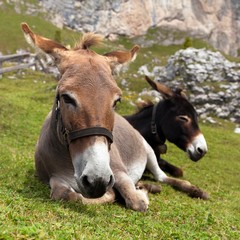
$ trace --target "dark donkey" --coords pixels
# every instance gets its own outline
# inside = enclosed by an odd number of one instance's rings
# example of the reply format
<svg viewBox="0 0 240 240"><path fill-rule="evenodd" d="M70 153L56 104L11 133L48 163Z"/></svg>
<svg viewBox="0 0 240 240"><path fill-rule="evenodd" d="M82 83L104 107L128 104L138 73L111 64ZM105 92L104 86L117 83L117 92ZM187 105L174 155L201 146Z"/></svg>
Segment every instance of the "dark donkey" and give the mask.
<svg viewBox="0 0 240 240"><path fill-rule="evenodd" d="M167 172L176 177L180 177L183 175L183 171L179 168L169 163L161 158L161 153L165 153L166 149L164 142L167 140L173 143L188 154L189 158L194 161L197 161L205 155L207 151L207 145L205 139L198 126L197 114L194 108L186 98L186 96L180 88L174 91L164 85L152 80L146 76L147 82L156 90L161 93L164 99L156 104L150 104L144 107L138 112L132 115L125 117L132 126L138 130L154 150L160 167L163 171Z"/></svg>
<svg viewBox="0 0 240 240"><path fill-rule="evenodd" d="M118 52L109 56L102 56L88 48L100 41L98 35L92 34L84 35L82 41L73 49L68 49L60 44L33 33L26 23L22 23L22 29L27 41L36 47L53 56L60 71L61 77L58 83L54 104L43 125L36 148L35 157L35 163L37 175L41 181L50 185L52 199L77 200L87 204L111 202L115 200L115 189L119 192L125 201L127 207L139 211L145 211L148 206L147 190L153 191L145 185L137 185L146 167L153 175L156 180L173 186L193 197L208 198L207 194L186 181L168 177L159 167L153 150L142 136L122 117L114 112L114 108L121 96L121 91L118 87L112 75L118 65L131 61L135 57L138 47L133 48L130 52ZM124 62L119 60L119 55L125 54Z"/></svg>

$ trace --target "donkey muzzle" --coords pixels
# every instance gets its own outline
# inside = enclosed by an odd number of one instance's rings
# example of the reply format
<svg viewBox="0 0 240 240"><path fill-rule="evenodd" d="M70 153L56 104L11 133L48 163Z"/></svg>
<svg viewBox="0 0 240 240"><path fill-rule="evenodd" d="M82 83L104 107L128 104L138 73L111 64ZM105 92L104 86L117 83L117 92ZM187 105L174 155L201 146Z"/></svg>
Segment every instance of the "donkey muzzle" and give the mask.
<svg viewBox="0 0 240 240"><path fill-rule="evenodd" d="M200 134L196 137L195 137L191 144L190 143L186 150L190 159L194 161L198 161L199 160L206 154L208 150L206 141L203 135L204 134Z"/></svg>
<svg viewBox="0 0 240 240"><path fill-rule="evenodd" d="M105 179L101 177L95 178L93 180L93 178L86 175L84 175L80 177L80 178L77 182L80 189L83 196L87 198L98 198L103 196L114 184L114 179L113 175L109 175L111 176L107 179L106 177Z"/></svg>
<svg viewBox="0 0 240 240"><path fill-rule="evenodd" d="M102 196L107 190L113 186L114 182L114 178L112 170L110 166L110 157L108 149L108 143L101 141L104 139L99 138L97 142L97 140L91 145L86 148L82 151L78 153L78 145L73 143L70 148L72 155L75 149L75 153L73 158L74 174L79 190L84 197L91 198L97 198Z"/></svg>

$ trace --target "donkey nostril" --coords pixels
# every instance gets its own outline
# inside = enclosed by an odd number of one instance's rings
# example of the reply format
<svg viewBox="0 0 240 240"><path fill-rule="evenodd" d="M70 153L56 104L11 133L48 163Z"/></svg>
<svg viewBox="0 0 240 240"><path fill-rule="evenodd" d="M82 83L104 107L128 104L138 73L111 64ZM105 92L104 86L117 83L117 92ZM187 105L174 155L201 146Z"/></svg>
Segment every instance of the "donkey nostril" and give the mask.
<svg viewBox="0 0 240 240"><path fill-rule="evenodd" d="M113 185L114 181L114 179L112 175L111 174L110 179L108 185L109 186Z"/></svg>
<svg viewBox="0 0 240 240"><path fill-rule="evenodd" d="M86 175L82 177L82 182L84 186L89 186L90 184L88 180L88 177Z"/></svg>
<svg viewBox="0 0 240 240"><path fill-rule="evenodd" d="M199 147L198 146L197 151L200 155L203 155L204 153L204 151Z"/></svg>

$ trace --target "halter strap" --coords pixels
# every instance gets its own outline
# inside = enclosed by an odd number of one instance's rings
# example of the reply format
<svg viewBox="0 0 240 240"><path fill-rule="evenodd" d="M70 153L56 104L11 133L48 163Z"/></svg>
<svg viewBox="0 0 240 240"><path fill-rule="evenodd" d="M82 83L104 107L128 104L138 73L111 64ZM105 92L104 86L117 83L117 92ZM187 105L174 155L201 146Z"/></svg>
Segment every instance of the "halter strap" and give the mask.
<svg viewBox="0 0 240 240"><path fill-rule="evenodd" d="M68 145L69 144L74 140L78 139L79 138L90 136L94 136L94 135L98 136L98 135L107 137L107 138L109 145L109 149L110 147L110 146L113 142L113 137L112 132L107 129L108 128L100 127L91 127L73 131L69 131L69 130L65 128L63 122L62 123L62 128L61 132L64 137L64 138ZM56 106L55 113L56 121L58 121L60 112L60 104L59 97L57 94L56 99ZM62 121L61 117L60 118Z"/></svg>
<svg viewBox="0 0 240 240"><path fill-rule="evenodd" d="M113 142L113 136L111 132L107 129L102 127L89 127L91 128L87 128L74 131L68 132L66 129L65 136L66 136L68 141L71 142L79 138L90 136L98 135L107 137L108 140L110 144Z"/></svg>
<svg viewBox="0 0 240 240"><path fill-rule="evenodd" d="M151 122L151 131L154 136L155 134L158 139L159 137L157 131L156 120L155 122L156 117L157 105L156 103L153 107Z"/></svg>
<svg viewBox="0 0 240 240"><path fill-rule="evenodd" d="M154 136L157 141L162 145L164 145L165 141L165 138L163 141L160 137L158 133L156 122L156 115L158 104L155 104L153 107L151 122L151 132Z"/></svg>

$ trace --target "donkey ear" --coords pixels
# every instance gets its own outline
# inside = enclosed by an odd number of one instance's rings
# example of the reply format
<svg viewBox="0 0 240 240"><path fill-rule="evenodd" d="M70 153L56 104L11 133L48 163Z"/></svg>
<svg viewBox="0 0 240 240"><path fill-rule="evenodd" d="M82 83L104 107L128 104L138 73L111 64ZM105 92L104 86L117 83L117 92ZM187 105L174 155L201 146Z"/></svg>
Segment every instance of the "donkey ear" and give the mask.
<svg viewBox="0 0 240 240"><path fill-rule="evenodd" d="M40 49L46 53L49 54L53 55L55 57L60 54L61 51L65 51L68 50L67 48L58 43L54 41L43 37L35 34L30 28L27 23L21 23L21 27L24 34L26 40L31 46L36 47L39 49Z"/></svg>
<svg viewBox="0 0 240 240"><path fill-rule="evenodd" d="M179 95L184 98L187 99L188 99L188 98L185 92L182 88L178 88L173 92L178 95Z"/></svg>
<svg viewBox="0 0 240 240"><path fill-rule="evenodd" d="M109 59L111 68L112 68L113 73L117 73L125 66L126 66L135 60L138 52L140 48L138 45L134 45L132 49L129 51L115 51L104 54L104 56L105 56Z"/></svg>
<svg viewBox="0 0 240 240"><path fill-rule="evenodd" d="M152 88L160 93L161 93L164 98L169 98L173 97L174 93L171 89L164 85L152 80L147 76L145 76L145 80L152 86Z"/></svg>

